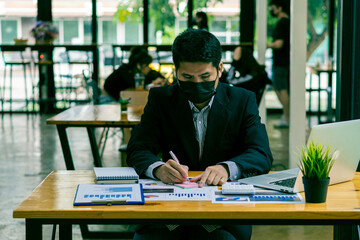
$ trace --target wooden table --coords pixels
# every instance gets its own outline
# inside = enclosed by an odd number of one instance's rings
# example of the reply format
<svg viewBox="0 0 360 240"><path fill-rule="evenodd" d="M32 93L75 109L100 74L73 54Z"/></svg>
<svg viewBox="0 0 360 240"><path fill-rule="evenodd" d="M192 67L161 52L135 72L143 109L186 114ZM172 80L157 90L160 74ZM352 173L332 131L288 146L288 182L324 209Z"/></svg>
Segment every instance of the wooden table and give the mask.
<svg viewBox="0 0 360 240"><path fill-rule="evenodd" d="M56 124L61 144L67 170L75 170L67 135L66 128L71 127L85 127L87 130L89 138L95 166L102 166L98 147L97 145L94 131L96 127L120 127L131 128L138 124L144 109L144 106L129 106L126 112L120 110L120 105L81 105L70 108L51 118L46 121L47 124Z"/></svg>
<svg viewBox="0 0 360 240"><path fill-rule="evenodd" d="M312 203L300 204L213 204L209 201L170 201L148 202L144 205L100 206L73 206L73 202L77 185L81 183L94 183L94 176L93 171L54 171L13 211L13 218L26 218L26 239L42 239L42 224L60 224L60 239L71 239L71 224L152 224L156 223L161 224L229 224L290 225L335 225L334 234L334 239L353 239L349 237L360 221L360 176L358 172L353 180L345 183L329 186L326 203L316 204ZM197 174L200 172L193 172L189 175Z"/></svg>

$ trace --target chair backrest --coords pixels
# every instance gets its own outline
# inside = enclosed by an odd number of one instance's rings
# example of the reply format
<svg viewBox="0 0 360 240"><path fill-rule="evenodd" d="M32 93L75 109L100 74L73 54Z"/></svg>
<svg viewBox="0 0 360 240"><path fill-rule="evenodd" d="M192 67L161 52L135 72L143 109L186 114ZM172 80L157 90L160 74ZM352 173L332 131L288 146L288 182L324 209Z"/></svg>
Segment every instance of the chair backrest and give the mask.
<svg viewBox="0 0 360 240"><path fill-rule="evenodd" d="M129 105L134 106L145 106L147 102L148 98L149 91L145 90L123 90L125 91L121 91L120 96L123 99L127 99L131 98L130 102L129 100Z"/></svg>
<svg viewBox="0 0 360 240"><path fill-rule="evenodd" d="M90 99L92 100L93 104L99 104L100 97L101 91L99 87L98 86L97 82L94 81L91 77L89 70L84 70L82 71L84 82L85 80L85 85Z"/></svg>

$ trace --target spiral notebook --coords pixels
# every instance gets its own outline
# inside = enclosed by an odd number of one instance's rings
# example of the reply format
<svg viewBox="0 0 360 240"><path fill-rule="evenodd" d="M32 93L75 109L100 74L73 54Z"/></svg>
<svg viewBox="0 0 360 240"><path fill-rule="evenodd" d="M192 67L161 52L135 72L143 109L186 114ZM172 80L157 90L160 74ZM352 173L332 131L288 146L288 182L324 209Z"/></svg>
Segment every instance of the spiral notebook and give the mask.
<svg viewBox="0 0 360 240"><path fill-rule="evenodd" d="M138 183L139 179L139 177L134 168L130 167L94 167L94 171L96 176L96 183L103 184L120 184L125 183L123 184L134 183Z"/></svg>

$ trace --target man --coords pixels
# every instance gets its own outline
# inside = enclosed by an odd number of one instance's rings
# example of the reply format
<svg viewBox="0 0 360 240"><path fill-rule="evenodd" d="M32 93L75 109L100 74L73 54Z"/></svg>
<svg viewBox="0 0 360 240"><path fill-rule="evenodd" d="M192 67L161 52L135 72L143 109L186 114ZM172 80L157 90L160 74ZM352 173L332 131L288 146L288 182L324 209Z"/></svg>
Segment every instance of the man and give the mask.
<svg viewBox="0 0 360 240"><path fill-rule="evenodd" d="M283 115L279 123L275 124L275 127L284 128L289 127L289 81L290 55L290 22L288 13L288 1L284 0L272 0L270 3L270 14L278 19L275 29L273 33L273 41L270 45L269 43L267 47L273 49L273 65L272 72L273 86L279 100L283 107Z"/></svg>
<svg viewBox="0 0 360 240"><path fill-rule="evenodd" d="M134 167L139 175L159 179L166 183L180 183L186 181L189 170L205 171L190 181L198 182L201 188L204 184L213 185L222 185L227 181L269 172L272 162L272 157L269 147L267 134L265 128L261 123L254 93L218 82L223 69L220 44L216 37L207 31L188 29L175 39L172 49L175 68L174 72L179 84L150 90L148 102L140 123L134 130L128 145L128 165ZM251 233L251 226L241 226L237 225L225 226L206 225L202 226L166 226L146 226L136 232L135 239L187 239L191 238L204 239L250 239ZM180 164L170 156L169 151L173 152L177 157ZM162 153L162 160L157 157L158 153Z"/></svg>

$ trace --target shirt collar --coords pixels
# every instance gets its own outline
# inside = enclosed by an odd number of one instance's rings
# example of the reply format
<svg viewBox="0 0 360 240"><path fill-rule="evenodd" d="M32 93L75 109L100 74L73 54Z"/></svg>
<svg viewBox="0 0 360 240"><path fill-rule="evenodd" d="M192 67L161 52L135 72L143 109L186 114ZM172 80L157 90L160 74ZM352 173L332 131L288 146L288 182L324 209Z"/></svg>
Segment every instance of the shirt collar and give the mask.
<svg viewBox="0 0 360 240"><path fill-rule="evenodd" d="M198 110L197 107L192 102L188 100L190 107L193 113L194 112L200 112L199 108ZM215 95L213 96L212 96L210 101L203 109L211 108Z"/></svg>

